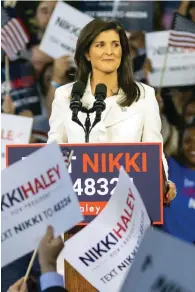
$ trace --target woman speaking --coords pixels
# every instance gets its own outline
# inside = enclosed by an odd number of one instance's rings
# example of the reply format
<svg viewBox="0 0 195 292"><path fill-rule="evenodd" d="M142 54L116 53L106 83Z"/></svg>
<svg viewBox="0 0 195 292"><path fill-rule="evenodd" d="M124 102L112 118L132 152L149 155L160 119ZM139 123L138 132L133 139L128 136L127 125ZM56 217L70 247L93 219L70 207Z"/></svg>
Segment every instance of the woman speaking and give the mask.
<svg viewBox="0 0 195 292"><path fill-rule="evenodd" d="M95 99L94 95L96 87L100 82L107 86L106 109L103 111L101 120L92 130L89 137L89 142L94 143L155 142L162 142L161 129L161 122L159 112L158 104L155 97L154 89L144 84L135 82L133 78L129 46L128 40L124 28L116 21L109 22L99 19L95 19L86 25L81 32L76 45L75 60L77 67L77 79L85 84L85 91L81 100L84 107L88 109L92 108ZM49 121L50 127L48 142L56 141L59 143L85 143L85 134L82 128L72 120L72 113L70 109L71 94L73 83L59 87L56 91L52 107L51 117ZM84 125L87 114L80 111L77 116ZM163 153L163 161L166 177L168 177L168 169L166 160ZM92 113L91 119L95 119L95 113Z"/></svg>

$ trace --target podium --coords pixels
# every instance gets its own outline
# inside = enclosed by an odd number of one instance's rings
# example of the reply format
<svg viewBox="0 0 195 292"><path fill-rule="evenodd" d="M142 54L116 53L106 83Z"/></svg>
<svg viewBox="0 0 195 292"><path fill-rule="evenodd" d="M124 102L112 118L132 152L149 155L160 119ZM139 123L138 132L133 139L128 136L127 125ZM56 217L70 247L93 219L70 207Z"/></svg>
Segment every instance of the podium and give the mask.
<svg viewBox="0 0 195 292"><path fill-rule="evenodd" d="M96 292L97 290L83 277L73 268L72 267L69 263L65 261L64 263L65 273L65 278L66 288L68 291L69 292ZM71 237L76 233L80 231L83 227L76 227L69 231L69 232L64 234L64 239L65 241Z"/></svg>
<svg viewBox="0 0 195 292"><path fill-rule="evenodd" d="M68 170L72 179L74 191L77 193L81 210L85 217L84 222L74 228L64 235L65 241L72 236L96 217L101 211L109 200L113 193L118 180L119 169L122 164L126 171L135 184L142 197L148 213L154 225L163 224L163 184L162 161L162 154L161 143L137 143L109 144L59 144L65 160L72 149L74 152L71 163ZM66 288L70 292L98 291L93 287L65 261L65 276ZM38 144L18 145L7 145L6 152L6 165L8 166L24 158L45 145L46 144Z"/></svg>

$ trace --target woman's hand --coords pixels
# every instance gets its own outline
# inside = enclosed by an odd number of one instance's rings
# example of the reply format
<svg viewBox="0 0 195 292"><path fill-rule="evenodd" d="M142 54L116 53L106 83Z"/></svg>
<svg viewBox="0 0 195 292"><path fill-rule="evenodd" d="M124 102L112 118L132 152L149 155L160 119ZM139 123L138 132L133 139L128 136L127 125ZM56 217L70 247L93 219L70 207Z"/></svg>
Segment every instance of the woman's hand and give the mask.
<svg viewBox="0 0 195 292"><path fill-rule="evenodd" d="M11 96L8 95L4 97L4 100L2 105L2 109L3 113L10 114L15 114L15 106L11 97Z"/></svg>
<svg viewBox="0 0 195 292"><path fill-rule="evenodd" d="M167 184L168 189L167 193L165 195L164 199L164 203L165 205L169 205L174 198L175 198L177 193L176 188L175 182L174 184L172 181L167 181L168 186Z"/></svg>

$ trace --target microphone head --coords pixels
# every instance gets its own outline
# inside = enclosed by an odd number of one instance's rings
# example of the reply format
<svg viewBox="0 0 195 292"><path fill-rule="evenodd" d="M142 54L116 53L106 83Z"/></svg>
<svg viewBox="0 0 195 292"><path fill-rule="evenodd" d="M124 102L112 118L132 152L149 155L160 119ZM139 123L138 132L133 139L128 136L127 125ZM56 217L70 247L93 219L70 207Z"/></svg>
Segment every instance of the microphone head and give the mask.
<svg viewBox="0 0 195 292"><path fill-rule="evenodd" d="M95 91L95 97L98 96L104 97L102 98L105 99L107 95L107 86L105 84L101 83L97 85Z"/></svg>
<svg viewBox="0 0 195 292"><path fill-rule="evenodd" d="M82 95L83 96L85 89L85 85L80 81L78 81L74 83L73 86L71 94L72 98L74 95L79 95L81 99Z"/></svg>

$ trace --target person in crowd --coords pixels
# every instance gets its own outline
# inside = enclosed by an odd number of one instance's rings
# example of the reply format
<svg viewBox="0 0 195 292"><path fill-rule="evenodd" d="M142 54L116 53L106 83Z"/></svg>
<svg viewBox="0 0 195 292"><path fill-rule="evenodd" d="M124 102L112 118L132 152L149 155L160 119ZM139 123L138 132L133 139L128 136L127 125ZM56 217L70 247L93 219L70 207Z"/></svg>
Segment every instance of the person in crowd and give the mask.
<svg viewBox="0 0 195 292"><path fill-rule="evenodd" d="M47 26L49 22L51 16L56 5L57 1L40 1L40 2L36 10L35 19L36 26L38 27L38 39L41 40Z"/></svg>
<svg viewBox="0 0 195 292"><path fill-rule="evenodd" d="M138 49L131 44L130 38L129 37L130 55L131 53L132 67L133 71L135 80L139 82L142 82L148 84L148 73L152 71L151 61L147 58L146 59L146 54L140 55L138 53Z"/></svg>
<svg viewBox="0 0 195 292"><path fill-rule="evenodd" d="M193 21L194 23L195 21L195 3L194 1L183 0L180 4L178 9L178 13L179 13L184 16Z"/></svg>
<svg viewBox="0 0 195 292"><path fill-rule="evenodd" d="M162 132L164 147L164 151L166 156L176 155L178 151L179 131L183 129L184 125L192 122L195 120L195 97L190 89L187 92L185 88L184 92L179 95L174 96L174 101L172 101L170 96L167 97L168 101L157 95L157 99L159 106L162 124ZM169 110L173 115L175 111L175 117L177 117L175 125L170 122L166 115L165 106L167 106Z"/></svg>
<svg viewBox="0 0 195 292"><path fill-rule="evenodd" d="M180 136L180 140L178 153L176 157L171 156L168 160L169 170L169 175L170 179L176 183L177 187L177 195L175 199L172 203L169 208L165 208L164 213L164 221L163 230L181 239L191 243L195 243L195 177L195 120L192 123L185 126L181 132Z"/></svg>
<svg viewBox="0 0 195 292"><path fill-rule="evenodd" d="M182 128L184 123L183 116L182 117L184 107L188 100L194 98L195 94L193 86L184 86L186 87L170 88L163 88L162 93L163 100L164 106L164 113L167 118L168 122L176 127L178 130Z"/></svg>
<svg viewBox="0 0 195 292"><path fill-rule="evenodd" d="M129 39L130 43L133 47L137 49L138 55L145 55L146 51L145 50L145 36L144 32L140 31L130 31L130 35Z"/></svg>
<svg viewBox="0 0 195 292"><path fill-rule="evenodd" d="M46 64L41 72L41 73L39 77L39 81L40 87L42 94L44 97L45 98L46 98L50 85L50 83L52 79L53 66L53 62L51 62Z"/></svg>
<svg viewBox="0 0 195 292"><path fill-rule="evenodd" d="M192 123L195 119L195 91L194 94L192 97L188 99L184 105L183 112L183 119L184 123L188 124Z"/></svg>
<svg viewBox="0 0 195 292"><path fill-rule="evenodd" d="M35 71L36 76L38 79L45 66L46 65L52 62L53 62L53 58L52 58L40 50L39 45L36 45L32 47L31 52L31 60L30 60Z"/></svg>
<svg viewBox="0 0 195 292"><path fill-rule="evenodd" d="M13 114L25 116L30 117L41 114L40 97L38 88L35 76L35 72L33 66L29 61L22 59L9 63L9 81L8 85L5 79L6 74L7 74L5 65L3 65L1 69L2 83L2 112L8 114ZM10 91L7 97L6 87L9 86Z"/></svg>
<svg viewBox="0 0 195 292"><path fill-rule="evenodd" d="M47 76L42 75L41 84L42 84L42 88L45 87L46 91L46 100L45 100L47 112L47 113L48 120L51 114L52 103L54 98L55 90L59 87L68 83L72 82L75 78L75 65L74 61L72 57L68 55L59 58L54 61L52 70L50 70L49 74L50 74L48 79L46 81Z"/></svg>
<svg viewBox="0 0 195 292"><path fill-rule="evenodd" d="M20 278L25 275L28 266L32 256L32 253L30 253L26 255L7 265L1 269L1 291L3 292L7 292L10 285L15 282ZM36 286L35 282L39 279L41 273L40 268L40 266L38 261L38 257L36 257L35 261L34 261L32 269L29 277L30 279L27 284L29 288L33 286L33 290L29 289L29 292L35 292L34 287L35 286Z"/></svg>
<svg viewBox="0 0 195 292"><path fill-rule="evenodd" d="M57 59L52 62L46 64L42 70L38 79L41 91L42 99L42 109L43 115L35 120L32 133L32 138L34 143L46 143L48 138L47 134L49 130L49 126L48 119L51 112L51 105L53 100L54 92L57 87L73 81L75 76L75 72L74 65L70 56L64 56Z"/></svg>
<svg viewBox="0 0 195 292"><path fill-rule="evenodd" d="M62 240L61 236L54 238L53 226L48 226L46 233L42 239L39 246L38 252L40 267L41 267L40 286L41 291L48 292L52 292L52 291L56 292L67 291L64 287L64 281L63 277L56 272L56 263L58 256L62 250L64 246L63 240ZM24 284L24 278L21 278L8 288L8 292L32 292L28 288L26 282Z"/></svg>
<svg viewBox="0 0 195 292"><path fill-rule="evenodd" d="M43 124L42 122L40 125L40 120L44 120L44 109L42 103L43 99L39 89L39 86L35 75L35 71L31 63L27 60L22 59L14 62L10 62L10 95L5 95L6 82L4 81L2 84L2 112L6 114L18 115L20 116L33 118L33 131L35 130L36 133L40 132L44 129L46 135L45 139L40 142L47 142L47 134L49 127L48 120ZM34 136L33 132L29 142L35 142L37 141ZM39 135L43 136L39 133Z"/></svg>
<svg viewBox="0 0 195 292"><path fill-rule="evenodd" d="M85 92L82 101L84 107L91 108L95 100L94 94L97 84L104 83L107 87L106 108L102 115L102 119L92 130L90 136L89 141L98 143L107 142L162 142L161 129L161 123L158 106L154 93L154 89L144 84L136 83L133 78L129 46L128 40L124 29L118 22L114 21L110 22L99 19L95 19L86 25L81 32L76 45L75 60L77 67L77 79L84 83L85 87ZM48 134L48 143L55 141L59 143L80 143L85 142L85 133L81 127L72 121L72 113L69 107L70 103L71 92L73 85L72 83L60 87L56 90L54 100L52 106L52 111L50 119L50 130ZM79 112L78 116L81 122L85 123L86 113ZM163 154L163 162L166 175L168 178L168 171L166 159ZM91 117L96 117L94 112Z"/></svg>
<svg viewBox="0 0 195 292"><path fill-rule="evenodd" d="M159 106L160 113L162 126L161 131L163 139L163 144L165 156L168 157L171 155L172 155L176 154L178 147L178 132L175 126L170 123L169 122L165 114L164 113L164 104L163 99L162 97L157 95L156 97L158 102Z"/></svg>

